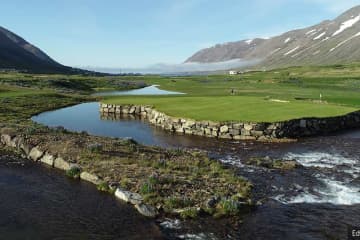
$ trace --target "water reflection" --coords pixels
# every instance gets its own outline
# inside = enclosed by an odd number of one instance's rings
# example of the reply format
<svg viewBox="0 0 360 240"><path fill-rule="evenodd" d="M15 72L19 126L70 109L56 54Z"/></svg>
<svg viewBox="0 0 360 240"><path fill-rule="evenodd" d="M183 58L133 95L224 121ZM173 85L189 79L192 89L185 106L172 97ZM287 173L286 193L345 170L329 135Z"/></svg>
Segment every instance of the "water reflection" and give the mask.
<svg viewBox="0 0 360 240"><path fill-rule="evenodd" d="M181 95L185 93L183 93L171 91L162 90L157 87L160 85L151 85L153 86L146 87L139 89L132 90L126 91L115 91L99 92L92 95L95 96L112 96L131 95Z"/></svg>

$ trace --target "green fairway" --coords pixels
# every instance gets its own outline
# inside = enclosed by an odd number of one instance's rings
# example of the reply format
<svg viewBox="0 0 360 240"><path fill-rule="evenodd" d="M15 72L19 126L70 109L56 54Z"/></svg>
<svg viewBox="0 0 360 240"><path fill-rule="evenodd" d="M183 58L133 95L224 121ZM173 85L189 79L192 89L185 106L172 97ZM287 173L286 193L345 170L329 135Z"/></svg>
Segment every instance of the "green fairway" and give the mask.
<svg viewBox="0 0 360 240"><path fill-rule="evenodd" d="M323 117L341 115L358 110L356 108L332 105L328 104L317 104L301 101L295 101L287 103L278 102L274 102L257 97L241 96L220 96L216 97L138 97L134 98L122 97L105 101L106 103L127 104L148 104L153 106L158 110L174 117L183 117L198 120L227 121L245 121L268 122L272 122L305 117Z"/></svg>
<svg viewBox="0 0 360 240"><path fill-rule="evenodd" d="M158 110L174 117L184 117L199 120L226 121L244 121L269 122L307 117L325 117L342 115L360 109L360 64L355 64L342 66L304 67L297 67L261 72L250 72L235 76L223 75L173 77L147 76L136 77L132 80L142 81L148 84L159 84L161 89L186 93L186 96L136 96L106 97L103 102L110 103L148 105L152 105ZM275 102L276 100L287 101L289 102ZM322 103L318 103L322 95Z"/></svg>

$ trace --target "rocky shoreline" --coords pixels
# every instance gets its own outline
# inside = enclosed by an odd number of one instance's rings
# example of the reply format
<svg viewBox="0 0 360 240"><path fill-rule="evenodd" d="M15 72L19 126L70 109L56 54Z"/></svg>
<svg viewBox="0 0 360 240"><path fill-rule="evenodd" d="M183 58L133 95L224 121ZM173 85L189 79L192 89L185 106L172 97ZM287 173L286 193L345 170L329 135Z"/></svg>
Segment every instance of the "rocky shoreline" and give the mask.
<svg viewBox="0 0 360 240"><path fill-rule="evenodd" d="M1 129L1 142L4 146L12 148L17 150L23 157L33 161L42 163L51 167L57 169L67 172L75 171L80 173L79 176L80 179L91 183L97 186L101 185L105 183L103 179L96 175L82 170L81 166L79 164L70 162L65 160L62 157L50 154L48 151L41 149L41 147L33 145L27 141L25 137L14 134L11 130L7 129ZM113 189L115 193L115 197L125 202L133 204L140 214L144 215L144 216L153 218L158 215L158 211L153 207L144 203L141 195L133 192L127 191L119 187L114 186L110 184L105 188Z"/></svg>
<svg viewBox="0 0 360 240"><path fill-rule="evenodd" d="M360 111L355 112L342 116L323 118L310 118L296 119L287 121L270 123L228 122L197 121L189 119L168 116L164 113L158 111L150 106L124 105L119 105L100 103L100 111L102 118L109 119L120 117L122 115L131 115L140 117L147 120L152 124L173 133L202 136L206 137L226 139L239 140L277 141L313 136L323 135L338 131L360 127Z"/></svg>
<svg viewBox="0 0 360 240"><path fill-rule="evenodd" d="M144 216L154 218L161 216L179 216L183 218L195 218L201 215L230 217L240 217L242 212L250 211L253 205L250 196L252 186L250 182L235 174L231 169L227 169L218 162L208 159L206 155L198 152L178 150L169 150L142 146L130 140L116 139L92 136L85 133L73 133L60 128L51 129L46 127L30 128L12 128L3 126L0 130L1 142L2 147L18 153L24 158L65 172L69 177L86 181L96 185L98 190L110 193L120 200L133 205L138 212Z"/></svg>

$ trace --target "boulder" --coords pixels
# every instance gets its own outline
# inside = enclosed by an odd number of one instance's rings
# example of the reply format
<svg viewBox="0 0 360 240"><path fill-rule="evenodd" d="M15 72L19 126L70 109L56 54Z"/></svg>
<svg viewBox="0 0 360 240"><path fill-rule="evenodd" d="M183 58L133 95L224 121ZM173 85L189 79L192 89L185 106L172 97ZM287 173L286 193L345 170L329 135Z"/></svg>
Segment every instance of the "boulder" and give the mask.
<svg viewBox="0 0 360 240"><path fill-rule="evenodd" d="M123 201L128 202L134 205L138 205L142 203L143 201L143 199L141 195L139 194L117 188L115 192L115 197Z"/></svg>
<svg viewBox="0 0 360 240"><path fill-rule="evenodd" d="M158 213L157 214L157 210L153 207L149 205L145 204L138 204L134 206L136 207L135 208L139 211L138 212L144 216L152 218L156 217Z"/></svg>
<svg viewBox="0 0 360 240"><path fill-rule="evenodd" d="M46 152L44 156L40 159L40 163L41 162L48 165L53 167L54 165L54 160L55 160L54 156L53 156Z"/></svg>
<svg viewBox="0 0 360 240"><path fill-rule="evenodd" d="M86 172L81 172L80 176L80 180L81 178L82 180L90 182L96 185L100 184L102 182L100 178L97 176L93 174Z"/></svg>
<svg viewBox="0 0 360 240"><path fill-rule="evenodd" d="M69 163L62 158L60 157L59 157L55 159L54 163L54 167L58 169L67 171L68 170L71 168L70 165L70 163Z"/></svg>
<svg viewBox="0 0 360 240"><path fill-rule="evenodd" d="M38 148L39 147L36 147L32 148L28 156L28 157L34 161L38 161L43 155L45 153Z"/></svg>
<svg viewBox="0 0 360 240"><path fill-rule="evenodd" d="M7 146L10 147L17 147L15 141L11 140L13 139L11 135L9 134L2 134L1 137L1 142Z"/></svg>

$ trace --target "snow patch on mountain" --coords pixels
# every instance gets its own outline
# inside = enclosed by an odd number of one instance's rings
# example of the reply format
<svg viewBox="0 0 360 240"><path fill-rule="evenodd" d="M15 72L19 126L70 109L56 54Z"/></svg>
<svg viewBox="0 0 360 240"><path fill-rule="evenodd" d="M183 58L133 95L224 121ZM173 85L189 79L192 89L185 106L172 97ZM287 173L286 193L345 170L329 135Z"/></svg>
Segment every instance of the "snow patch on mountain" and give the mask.
<svg viewBox="0 0 360 240"><path fill-rule="evenodd" d="M360 36L360 32L358 32L358 33L347 39L341 42L333 48L329 50L331 51L328 52L332 52L339 47L353 39Z"/></svg>
<svg viewBox="0 0 360 240"><path fill-rule="evenodd" d="M326 33L327 32L324 32L314 38L313 40L317 40L323 37Z"/></svg>
<svg viewBox="0 0 360 240"><path fill-rule="evenodd" d="M290 36L289 38L285 39L284 43L286 44L287 43L291 40Z"/></svg>
<svg viewBox="0 0 360 240"><path fill-rule="evenodd" d="M342 23L340 27L332 36L335 36L339 34L345 30L351 27L360 20L360 15L358 16Z"/></svg>
<svg viewBox="0 0 360 240"><path fill-rule="evenodd" d="M308 35L317 31L317 29L313 29L305 33L305 35Z"/></svg>
<svg viewBox="0 0 360 240"><path fill-rule="evenodd" d="M284 56L286 56L294 52L300 48L300 46L298 46L293 49L284 54Z"/></svg>
<svg viewBox="0 0 360 240"><path fill-rule="evenodd" d="M245 42L250 45L253 41L253 39L248 39L250 40L246 40Z"/></svg>

